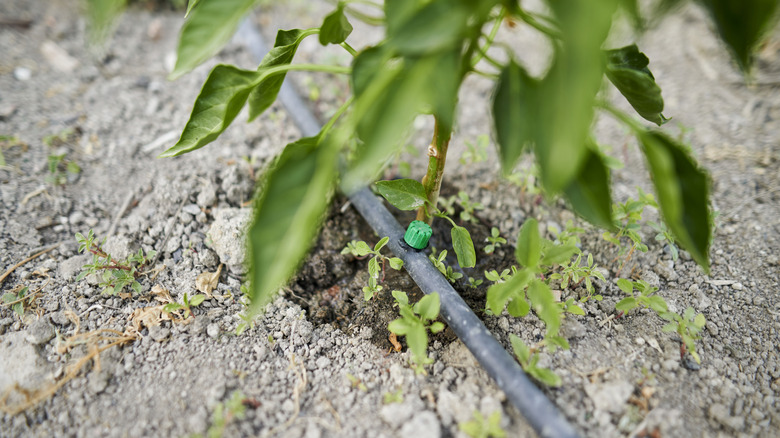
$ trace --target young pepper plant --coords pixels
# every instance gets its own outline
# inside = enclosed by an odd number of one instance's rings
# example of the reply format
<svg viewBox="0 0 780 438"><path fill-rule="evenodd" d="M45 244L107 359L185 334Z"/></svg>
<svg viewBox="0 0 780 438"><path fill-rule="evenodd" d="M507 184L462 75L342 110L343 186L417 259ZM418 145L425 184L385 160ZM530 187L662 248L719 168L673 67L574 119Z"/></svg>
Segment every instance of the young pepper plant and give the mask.
<svg viewBox="0 0 780 438"><path fill-rule="evenodd" d="M352 94L316 136L298 140L288 145L259 182L262 188L254 202L254 218L249 233L249 261L254 311L263 307L289 278L305 256L329 203L330 196L338 188L349 194L371 181L404 145L404 137L418 114L431 114L436 122L428 152L429 166L421 182L426 202L418 206L418 219L432 222L455 120L458 91L467 75L494 77L482 68L488 63L499 70L492 99L494 132L503 172L510 175L524 151L535 153L542 185L550 195L564 195L578 214L595 224L612 229L609 169L590 132L597 109L611 114L636 135L653 180L663 218L672 236L706 271L711 231L708 177L677 140L657 129L649 129L598 96L605 78L614 85L643 119L659 125L665 121L663 97L648 66L650 61L635 45L604 50L617 8L625 8L638 28L642 21L634 0L545 0L546 15L525 10L518 0L394 0L383 3L359 1L373 12L350 7L351 0L341 0L318 28L279 30L273 48L254 71L227 65L214 66L203 86L178 142L160 156L170 157L194 151L217 139L247 105L251 122L274 103L287 72L304 70L350 75ZM176 64L170 78L181 76L218 52L258 0L191 0L180 35ZM734 6L731 0L704 0L700 3L709 11L720 34L744 72L749 73L754 50L777 19L778 2L765 0ZM539 77L531 76L510 50L506 62L495 60L489 50L504 20L521 22L537 31L551 43L553 53L549 69ZM351 66L292 64L301 40L317 34L320 43L338 45L354 57ZM377 44L356 50L345 41L352 36L350 18L384 26L385 37ZM97 21L110 22L122 8L100 9L103 2L89 1L91 16ZM348 160L338 160L346 144L357 143Z"/></svg>

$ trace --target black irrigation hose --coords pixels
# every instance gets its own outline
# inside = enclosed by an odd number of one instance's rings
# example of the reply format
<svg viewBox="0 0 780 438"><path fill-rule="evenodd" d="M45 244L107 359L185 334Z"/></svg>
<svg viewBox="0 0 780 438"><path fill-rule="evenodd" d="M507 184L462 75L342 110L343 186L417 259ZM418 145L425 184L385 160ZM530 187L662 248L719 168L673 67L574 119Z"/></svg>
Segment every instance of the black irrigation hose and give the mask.
<svg viewBox="0 0 780 438"><path fill-rule="evenodd" d="M540 436L560 438L578 436L576 432L545 395L532 383L518 364L492 335L449 283L430 262L425 254L406 245L403 240L404 230L376 196L369 189L365 188L349 197L352 203L379 236L390 236L388 246L395 255L403 260L406 270L424 293L438 292L441 300L441 313L447 323L487 372ZM285 82L279 95L280 100L304 136L316 136L320 129L319 123L289 83ZM261 34L246 20L239 31L253 53L259 60L267 52Z"/></svg>

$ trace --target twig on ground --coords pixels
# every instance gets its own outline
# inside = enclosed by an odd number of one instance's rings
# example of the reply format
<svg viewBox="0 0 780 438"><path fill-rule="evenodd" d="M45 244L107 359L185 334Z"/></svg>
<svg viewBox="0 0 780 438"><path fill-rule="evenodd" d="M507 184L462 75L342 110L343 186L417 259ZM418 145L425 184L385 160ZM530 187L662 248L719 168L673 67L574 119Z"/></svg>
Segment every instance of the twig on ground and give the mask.
<svg viewBox="0 0 780 438"><path fill-rule="evenodd" d="M51 246L27 258L16 264L7 270L0 278L0 284L2 284L5 279L18 268L40 256L57 248L62 244L58 243Z"/></svg>

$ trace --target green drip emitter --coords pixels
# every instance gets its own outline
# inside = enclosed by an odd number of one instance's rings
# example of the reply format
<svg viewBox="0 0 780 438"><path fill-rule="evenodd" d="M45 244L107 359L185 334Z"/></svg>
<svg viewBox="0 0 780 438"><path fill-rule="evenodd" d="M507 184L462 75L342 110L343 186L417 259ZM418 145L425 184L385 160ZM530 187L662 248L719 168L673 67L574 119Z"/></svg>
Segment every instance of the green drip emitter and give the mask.
<svg viewBox="0 0 780 438"><path fill-rule="evenodd" d="M404 241L411 247L420 250L425 248L428 244L429 240L432 235L432 228L426 223L422 221L416 220L411 222L406 231L404 237Z"/></svg>

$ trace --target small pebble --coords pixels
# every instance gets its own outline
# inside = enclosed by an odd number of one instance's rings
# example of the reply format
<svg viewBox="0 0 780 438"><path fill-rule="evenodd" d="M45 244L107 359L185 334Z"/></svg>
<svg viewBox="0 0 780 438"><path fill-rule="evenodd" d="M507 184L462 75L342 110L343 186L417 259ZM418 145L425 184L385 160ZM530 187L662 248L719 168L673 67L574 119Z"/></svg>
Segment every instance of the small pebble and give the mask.
<svg viewBox="0 0 780 438"><path fill-rule="evenodd" d="M216 338L219 334L220 330L219 325L216 323L212 323L207 326L207 327L206 331L208 336L212 338Z"/></svg>

